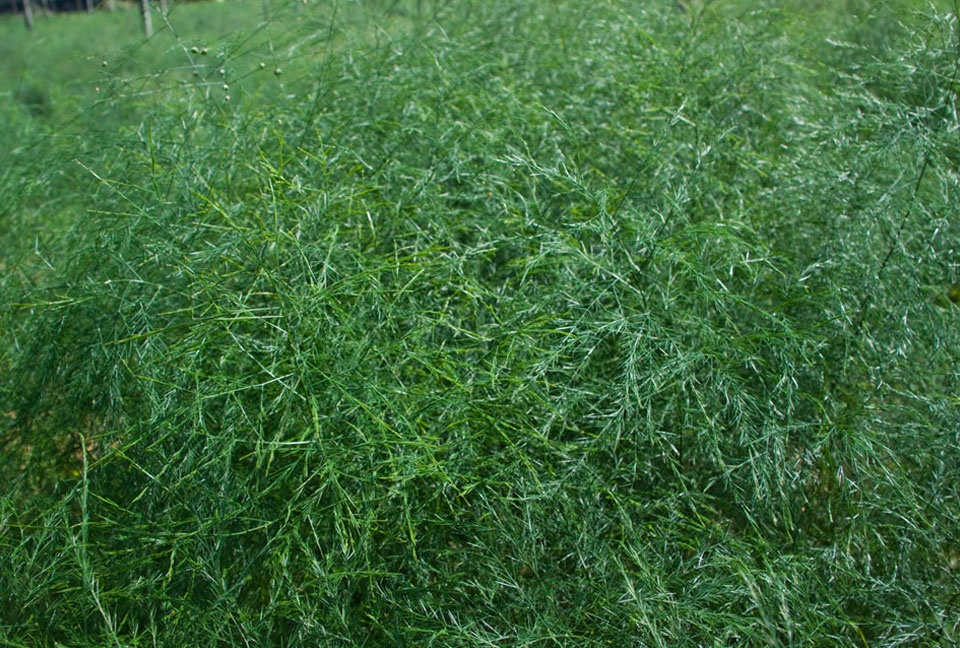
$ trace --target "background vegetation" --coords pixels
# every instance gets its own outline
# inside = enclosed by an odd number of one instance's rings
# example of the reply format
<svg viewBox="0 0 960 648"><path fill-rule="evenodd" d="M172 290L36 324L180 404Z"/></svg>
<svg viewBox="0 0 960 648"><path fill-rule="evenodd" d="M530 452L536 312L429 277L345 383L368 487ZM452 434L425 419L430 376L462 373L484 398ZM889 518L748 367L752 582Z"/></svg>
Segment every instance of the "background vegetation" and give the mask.
<svg viewBox="0 0 960 648"><path fill-rule="evenodd" d="M175 5L156 37L144 42L134 10L40 20L30 35L14 15L0 22L0 306L0 643L13 646L281 645L450 646L950 646L960 638L960 422L958 418L958 27L955 7L894 2L341 0L306 4Z"/></svg>

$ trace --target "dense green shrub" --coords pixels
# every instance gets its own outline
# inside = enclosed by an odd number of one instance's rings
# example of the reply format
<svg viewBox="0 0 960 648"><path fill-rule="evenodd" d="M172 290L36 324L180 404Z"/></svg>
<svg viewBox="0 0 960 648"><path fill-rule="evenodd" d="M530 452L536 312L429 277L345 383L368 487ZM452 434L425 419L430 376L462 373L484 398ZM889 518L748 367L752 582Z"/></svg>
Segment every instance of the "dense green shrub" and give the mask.
<svg viewBox="0 0 960 648"><path fill-rule="evenodd" d="M0 394L3 442L0 544L10 559L0 567L0 639L15 645L788 645L952 645L958 633L958 311L949 291L957 280L957 24L955 15L890 13L843 35L820 13L735 4L464 2L353 4L282 13L249 41L213 44L227 89L174 73L148 81L149 100L121 78L97 104L127 125L68 146L17 155L22 164L0 177L6 194ZM58 225L28 244L17 231L48 210ZM27 179L44 162L60 189ZM190 58L203 80L220 72Z"/></svg>

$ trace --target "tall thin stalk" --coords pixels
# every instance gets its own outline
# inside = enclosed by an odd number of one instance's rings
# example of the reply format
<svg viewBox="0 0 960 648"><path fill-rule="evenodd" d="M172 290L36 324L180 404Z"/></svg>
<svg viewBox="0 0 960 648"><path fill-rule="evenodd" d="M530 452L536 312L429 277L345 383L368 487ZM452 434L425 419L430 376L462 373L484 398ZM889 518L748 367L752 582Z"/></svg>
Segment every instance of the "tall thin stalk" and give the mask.
<svg viewBox="0 0 960 648"><path fill-rule="evenodd" d="M150 13L149 0L140 0L140 6L144 31L148 38L152 36L153 32L152 21Z"/></svg>
<svg viewBox="0 0 960 648"><path fill-rule="evenodd" d="M32 0L22 0L23 4L23 12L25 24L27 29L32 31L34 24L33 14L32 7Z"/></svg>

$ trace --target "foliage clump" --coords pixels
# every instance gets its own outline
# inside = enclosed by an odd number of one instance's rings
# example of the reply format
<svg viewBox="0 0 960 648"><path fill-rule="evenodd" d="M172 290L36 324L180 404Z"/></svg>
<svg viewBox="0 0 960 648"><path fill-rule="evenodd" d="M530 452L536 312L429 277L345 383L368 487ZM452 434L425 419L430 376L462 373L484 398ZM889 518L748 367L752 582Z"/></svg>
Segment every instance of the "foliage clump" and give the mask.
<svg viewBox="0 0 960 648"><path fill-rule="evenodd" d="M3 494L0 501L0 640L16 645L795 645L949 645L958 641L960 432L957 359L957 17L949 13L872 15L871 29L835 34L836 23L773 5L601 2L343 3L342 8L278 11L247 42L224 41L216 68L115 84L91 105L116 112L123 127L77 147L69 142L11 151L19 165L0 177L4 189L0 385ZM45 115L4 106L40 142ZM22 235L51 210L57 217L28 243ZM230 100L202 80L229 76Z"/></svg>

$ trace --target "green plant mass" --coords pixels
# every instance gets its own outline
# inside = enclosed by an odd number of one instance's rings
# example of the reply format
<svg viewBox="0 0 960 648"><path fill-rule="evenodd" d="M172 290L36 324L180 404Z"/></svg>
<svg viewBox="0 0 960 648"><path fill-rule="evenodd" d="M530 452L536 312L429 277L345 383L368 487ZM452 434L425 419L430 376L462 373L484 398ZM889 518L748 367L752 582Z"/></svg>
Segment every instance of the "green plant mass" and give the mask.
<svg viewBox="0 0 960 648"><path fill-rule="evenodd" d="M0 642L10 646L537 646L953 646L960 642L960 223L958 212L960 25L953 4L739 0L326 0L238 1L153 8L153 38L143 37L139 7L37 18L31 32L16 15L0 19Z"/></svg>

